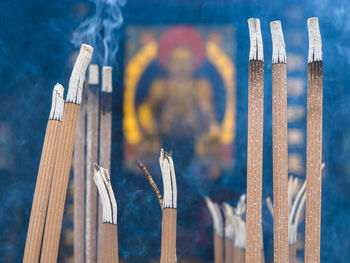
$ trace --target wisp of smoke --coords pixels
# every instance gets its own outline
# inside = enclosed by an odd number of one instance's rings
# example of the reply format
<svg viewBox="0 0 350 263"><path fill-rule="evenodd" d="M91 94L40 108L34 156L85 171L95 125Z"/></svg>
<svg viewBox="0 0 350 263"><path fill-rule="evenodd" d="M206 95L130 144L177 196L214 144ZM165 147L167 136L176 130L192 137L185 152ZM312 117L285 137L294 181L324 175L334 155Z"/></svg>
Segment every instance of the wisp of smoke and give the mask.
<svg viewBox="0 0 350 263"><path fill-rule="evenodd" d="M105 65L109 65L115 57L118 51L119 46L118 45L119 30L123 22L123 17L121 7L125 5L126 0L88 0L94 3L95 7L95 14L82 22L72 35L72 42L76 47L80 46L83 41L91 45L95 48L94 56L95 56L94 60Z"/></svg>

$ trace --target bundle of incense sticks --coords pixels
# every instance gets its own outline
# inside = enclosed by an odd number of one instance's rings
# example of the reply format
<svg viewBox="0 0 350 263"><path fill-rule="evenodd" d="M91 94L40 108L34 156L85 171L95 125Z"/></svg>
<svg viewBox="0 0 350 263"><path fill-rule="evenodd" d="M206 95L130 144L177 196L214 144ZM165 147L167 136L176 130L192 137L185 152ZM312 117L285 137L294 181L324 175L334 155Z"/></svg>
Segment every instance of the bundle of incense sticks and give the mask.
<svg viewBox="0 0 350 263"><path fill-rule="evenodd" d="M288 209L289 213L288 224L288 246L289 254L287 262L292 263L297 263L296 252L296 245L297 239L298 225L300 224L301 220L302 213L305 202L306 196L305 194L306 182L301 186L298 178L294 178L291 176L288 181L288 203L289 205ZM276 217L275 210L275 203L273 206L269 196L266 200L268 209L273 217Z"/></svg>
<svg viewBox="0 0 350 263"><path fill-rule="evenodd" d="M215 203L208 197L205 198L205 199L213 220L213 228L214 232L213 236L214 244L214 262L217 263L224 263L224 244L223 227L224 229L222 215L219 207L217 203Z"/></svg>
<svg viewBox="0 0 350 263"><path fill-rule="evenodd" d="M233 262L233 258L235 234L236 230L235 227L236 227L234 215L234 210L232 206L231 206L227 203L223 203L223 208L225 219L224 235L225 237L225 254L224 259L225 257L225 263L229 263Z"/></svg>
<svg viewBox="0 0 350 263"><path fill-rule="evenodd" d="M112 67L103 67L102 72L102 88L100 110L100 134L99 157L100 163L106 170L110 170L111 162L111 151L112 129L112 93L113 89L112 80ZM102 215L103 214L102 207L103 207L101 198L99 199L98 224L98 262L115 262L111 256L107 256L112 254L110 250L112 247L108 244L112 241L114 241L115 235L115 231L109 231L111 227L110 224L103 224Z"/></svg>
<svg viewBox="0 0 350 263"><path fill-rule="evenodd" d="M52 98L52 104L44 140L40 163L38 172L33 201L24 253L23 262L39 262L40 251L43 233L50 190L57 151L59 133L60 131L64 107L64 101L63 97L64 89L62 85L56 84L53 91Z"/></svg>
<svg viewBox="0 0 350 263"><path fill-rule="evenodd" d="M96 188L93 182L93 172L92 165L98 161L98 137L99 103L99 69L98 65L91 64L89 68L89 76L87 90L87 109L86 154L86 206L85 239L86 243L85 252L87 262L96 262L96 256L97 240L96 236L97 230L97 195Z"/></svg>
<svg viewBox="0 0 350 263"><path fill-rule="evenodd" d="M246 262L261 262L262 257L261 253L262 237L261 210L262 208L262 169L263 147L263 112L264 82L263 78L264 72L263 45L259 19L252 18L248 20L250 39L249 72L248 95L248 131L247 154L247 203L246 226Z"/></svg>
<svg viewBox="0 0 350 263"><path fill-rule="evenodd" d="M56 162L55 164L48 208L41 255L41 262L49 263L57 261L60 235L67 189L68 181L72 158L77 122L80 106L82 99L82 91L86 70L91 59L93 49L90 45L83 44L81 48L72 72L69 83L69 87L65 105L63 119L60 131Z"/></svg>
<svg viewBox="0 0 350 263"><path fill-rule="evenodd" d="M322 175L321 169L322 163L322 121L323 79L322 44L321 35L319 29L318 18L309 18L307 22L308 27L309 39L308 67L307 88L307 151L306 176L307 180L306 193L306 212L305 235L305 262L311 262L315 263L320 262L320 240L321 218L321 197Z"/></svg>
<svg viewBox="0 0 350 263"><path fill-rule="evenodd" d="M172 157L161 149L159 160L162 175L164 192L163 197L162 220L162 226L161 249L161 254L160 263L174 263L176 258L176 235L177 213L177 189L175 172Z"/></svg>
<svg viewBox="0 0 350 263"><path fill-rule="evenodd" d="M93 178L97 187L102 207L102 217L104 236L103 234L104 239L103 246L105 247L103 250L103 260L102 262L106 263L119 262L118 243L117 213L117 205L111 184L110 177L107 169L104 168L97 165L95 165L94 174Z"/></svg>
<svg viewBox="0 0 350 263"><path fill-rule="evenodd" d="M273 49L272 62L272 100L273 122L273 188L274 210L274 261L279 262L288 263L288 178L288 153L287 130L287 80L286 57L285 45L284 40L281 23L280 21L274 21L270 23Z"/></svg>
<svg viewBox="0 0 350 263"><path fill-rule="evenodd" d="M83 90L81 108L79 114L78 119L76 136L74 148L73 162L74 180L74 262L79 263L85 263L85 160L85 144L86 138L85 134L86 130L86 89Z"/></svg>

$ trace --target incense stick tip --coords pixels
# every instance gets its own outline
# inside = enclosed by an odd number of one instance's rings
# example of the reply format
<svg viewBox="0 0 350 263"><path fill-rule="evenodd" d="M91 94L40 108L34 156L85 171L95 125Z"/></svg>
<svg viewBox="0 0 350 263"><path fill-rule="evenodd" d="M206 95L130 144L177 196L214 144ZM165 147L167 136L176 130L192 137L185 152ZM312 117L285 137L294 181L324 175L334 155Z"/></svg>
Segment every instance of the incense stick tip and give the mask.
<svg viewBox="0 0 350 263"><path fill-rule="evenodd" d="M112 72L113 68L109 66L104 66L102 72L102 91L104 92L111 93L113 89L112 78Z"/></svg>
<svg viewBox="0 0 350 263"><path fill-rule="evenodd" d="M264 61L263 50L263 44L261 31L260 24L260 20L256 18L250 18L249 20L248 18L248 23L250 39L250 49L249 60L255 60Z"/></svg>
<svg viewBox="0 0 350 263"><path fill-rule="evenodd" d="M163 149L161 149L160 154L159 161L162 175L164 192L163 199L163 208L176 208L177 206L177 191L176 178L173 160L172 159L170 155L166 153Z"/></svg>
<svg viewBox="0 0 350 263"><path fill-rule="evenodd" d="M286 63L286 52L284 39L283 35L282 26L280 21L271 21L270 24L271 33L272 41L273 48L272 61L273 64L282 63Z"/></svg>
<svg viewBox="0 0 350 263"><path fill-rule="evenodd" d="M82 44L80 51L73 68L71 76L69 81L69 85L68 92L66 100L68 102L77 104L81 104L82 98L83 83L84 83L86 71L89 64L92 56L93 48L90 46L86 44Z"/></svg>
<svg viewBox="0 0 350 263"><path fill-rule="evenodd" d="M319 26L318 18L316 17L312 17L307 20L309 39L309 48L308 59L308 63L311 63L317 61L322 61L322 41Z"/></svg>
<svg viewBox="0 0 350 263"><path fill-rule="evenodd" d="M51 120L55 120L62 121L63 114L64 108L64 101L63 97L64 89L62 85L58 83L54 86L54 88L52 96L52 103L49 118Z"/></svg>
<svg viewBox="0 0 350 263"><path fill-rule="evenodd" d="M91 85L98 85L99 83L99 66L96 64L91 64L89 67L89 76L88 83Z"/></svg>

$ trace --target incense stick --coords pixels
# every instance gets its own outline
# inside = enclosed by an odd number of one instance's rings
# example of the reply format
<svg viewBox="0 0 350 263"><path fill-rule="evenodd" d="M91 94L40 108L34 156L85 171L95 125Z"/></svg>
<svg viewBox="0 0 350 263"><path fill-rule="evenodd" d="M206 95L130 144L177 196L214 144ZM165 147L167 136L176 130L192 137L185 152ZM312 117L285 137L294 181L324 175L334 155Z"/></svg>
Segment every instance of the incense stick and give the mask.
<svg viewBox="0 0 350 263"><path fill-rule="evenodd" d="M53 91L52 98L52 104L44 140L35 189L27 236L24 253L23 262L39 262L40 251L44 227L48 201L49 201L49 196L52 179L53 171L55 163L57 151L58 139L62 120L64 105L64 101L63 96L64 90L62 85L56 84Z"/></svg>
<svg viewBox="0 0 350 263"><path fill-rule="evenodd" d="M235 228L236 225L234 221L234 213L233 209L229 204L225 203L223 205L223 209L225 217L225 262L227 263L231 263L233 262L235 233L236 229Z"/></svg>
<svg viewBox="0 0 350 263"><path fill-rule="evenodd" d="M84 263L85 257L84 258L85 252L85 156L85 136L86 128L85 130L86 119L86 90L83 90L82 98L82 102L78 118L77 129L76 137L74 147L73 161L74 181L74 262L79 263Z"/></svg>
<svg viewBox="0 0 350 263"><path fill-rule="evenodd" d="M177 190L176 179L173 161L171 156L166 153L161 149L159 161L162 174L164 192L163 197L162 222L161 252L160 263L174 263L176 258L176 239L177 205Z"/></svg>
<svg viewBox="0 0 350 263"><path fill-rule="evenodd" d="M244 220L244 215L246 212L246 196L242 195L234 212L235 212L233 217L235 226L235 238L234 249L233 256L234 254L233 262L236 263L243 263L245 262L246 254L246 224Z"/></svg>
<svg viewBox="0 0 350 263"><path fill-rule="evenodd" d="M108 67L104 66L102 70L102 91L101 95L100 116L100 164L108 170L110 170L111 162L112 119L112 93L113 89L112 80L112 67ZM103 224L102 215L102 208L101 197L99 200L99 209L98 213L99 217L98 224L98 262L113 262L113 257L107 255L111 255L111 248L116 245L109 244L115 240L116 232L111 230L112 226L109 224Z"/></svg>
<svg viewBox="0 0 350 263"><path fill-rule="evenodd" d="M92 164L98 162L98 131L99 109L99 70L98 65L91 64L89 68L89 75L87 91L87 126L86 155L86 211L85 234L86 246L85 248L86 262L96 262L97 237L96 236L97 231L96 227L97 223L97 195L96 188L93 182L93 173Z"/></svg>
<svg viewBox="0 0 350 263"><path fill-rule="evenodd" d="M270 23L273 49L272 62L272 91L273 125L273 188L274 210L274 262L288 263L288 153L287 130L287 81L286 58L285 44L281 25L281 21L274 21Z"/></svg>
<svg viewBox="0 0 350 263"><path fill-rule="evenodd" d="M41 262L49 263L57 261L58 250L66 195L73 150L78 116L79 114L80 104L82 100L82 92L86 69L91 59L93 48L85 44L83 44L73 69L69 84L69 88L66 100L63 119L59 137L59 143L57 151L57 156L54 170L47 215L43 243L41 257Z"/></svg>
<svg viewBox="0 0 350 263"><path fill-rule="evenodd" d="M111 184L110 178L108 170L95 164L94 174L93 178L98 190L100 199L101 201L102 209L103 235L104 238L103 243L103 263L112 263L119 262L118 244L117 213L117 205Z"/></svg>
<svg viewBox="0 0 350 263"><path fill-rule="evenodd" d="M322 89L322 43L319 29L318 18L308 18L309 45L308 66L308 78L307 85L308 89L307 96L307 153L306 176L307 180L306 195L306 212L305 235L305 262L311 262L315 263L320 262L320 240L321 218L321 197L322 175L321 169L322 163L322 100L323 94Z"/></svg>
<svg viewBox="0 0 350 263"><path fill-rule="evenodd" d="M264 72L263 51L263 47L260 26L260 20L252 18L248 20L250 39L249 74L249 87L248 110L248 127L247 160L247 204L246 227L246 262L261 262L262 228L261 223L262 189L262 175L263 141L263 88L264 84L263 77Z"/></svg>
<svg viewBox="0 0 350 263"><path fill-rule="evenodd" d="M213 221L213 226L214 254L214 262L217 263L223 263L224 261L224 244L223 221L221 213L219 206L215 203L208 197L205 198L207 205L207 206L211 214Z"/></svg>
<svg viewBox="0 0 350 263"><path fill-rule="evenodd" d="M159 204L162 210L163 206L163 202L162 197L160 191L157 186L152 177L145 166L144 166L142 162L138 161L136 161L137 164L143 173L153 189L154 192L158 200Z"/></svg>
<svg viewBox="0 0 350 263"><path fill-rule="evenodd" d="M306 197L305 192L306 184L306 180L302 186L300 186L299 179L295 178L291 176L288 181L288 202L290 205L288 209L289 210L288 223L288 249L289 253L288 260L289 263L296 263L296 248L297 238L298 226L301 220L301 216L305 202ZM274 209L271 200L269 196L266 200L270 213L274 218Z"/></svg>

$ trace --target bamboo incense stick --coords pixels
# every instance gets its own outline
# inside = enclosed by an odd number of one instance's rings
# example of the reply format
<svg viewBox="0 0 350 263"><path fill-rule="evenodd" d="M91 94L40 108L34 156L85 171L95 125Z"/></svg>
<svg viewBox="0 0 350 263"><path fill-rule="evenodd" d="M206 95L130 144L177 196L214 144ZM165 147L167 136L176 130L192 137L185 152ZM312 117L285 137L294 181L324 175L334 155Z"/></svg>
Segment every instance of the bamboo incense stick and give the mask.
<svg viewBox="0 0 350 263"><path fill-rule="evenodd" d="M274 262L281 263L288 263L288 177L288 153L287 130L287 81L286 58L286 53L284 40L281 23L280 21L274 21L270 23L273 49L272 62L272 94L273 128L273 188L274 210L274 215L273 219L274 225Z"/></svg>
<svg viewBox="0 0 350 263"><path fill-rule="evenodd" d="M250 37L249 75L248 116L248 131L247 154L247 204L246 227L246 263L257 262L261 262L262 228L261 221L262 199L262 175L263 141L263 104L264 84L263 77L264 71L263 46L259 19L250 18L248 21Z"/></svg>
<svg viewBox="0 0 350 263"><path fill-rule="evenodd" d="M118 242L117 214L117 205L111 184L110 177L108 170L95 164L94 175L94 180L98 190L102 208L102 212L103 232L104 230L103 236L104 240L103 241L103 263L119 263Z"/></svg>
<svg viewBox="0 0 350 263"><path fill-rule="evenodd" d="M48 203L51 184L56 157L59 134L62 121L64 106L64 101L63 97L64 89L62 85L56 84L53 91L52 98L52 104L45 135L39 168L37 178L33 201L28 230L23 260L26 263L39 261L40 251Z"/></svg>
<svg viewBox="0 0 350 263"><path fill-rule="evenodd" d="M321 218L321 199L322 177L321 167L322 165L322 99L323 95L322 74L323 69L322 62L322 44L321 35L319 29L318 18L309 18L307 22L308 26L309 40L308 68L307 93L307 151L306 176L307 180L306 195L306 212L305 235L305 262L311 262L315 263L320 262L320 240Z"/></svg>
<svg viewBox="0 0 350 263"><path fill-rule="evenodd" d="M224 244L223 221L221 213L219 206L215 203L208 197L206 197L205 201L206 199L207 206L211 214L213 221L213 226L214 254L214 262L217 263L224 263Z"/></svg>
<svg viewBox="0 0 350 263"><path fill-rule="evenodd" d="M112 80L112 67L105 66L102 70L102 86L100 112L100 143L99 147L100 151L100 164L108 170L110 170L111 162L111 154L112 132L112 93L113 89ZM107 260L113 260L113 257L107 256L112 253L110 251L111 247L109 243L115 239L115 231L109 231L113 226L109 224L103 224L102 215L102 207L101 198L99 198L99 209L98 213L99 217L98 222L98 262L115 262Z"/></svg>
<svg viewBox="0 0 350 263"><path fill-rule="evenodd" d="M86 129L85 130L86 119L86 90L83 90L82 98L82 102L78 118L76 137L74 147L73 161L74 181L74 262L79 263L84 263L85 257L85 190L85 139L86 139L85 135Z"/></svg>
<svg viewBox="0 0 350 263"><path fill-rule="evenodd" d="M235 231L236 231L235 227L236 225L234 221L234 213L233 209L229 204L225 203L223 205L223 209L225 217L225 262L228 263L233 263L234 249Z"/></svg>
<svg viewBox="0 0 350 263"><path fill-rule="evenodd" d="M97 192L93 180L93 172L92 165L98 161L98 138L99 104L99 65L91 64L89 68L89 76L87 90L87 130L86 134L87 138L86 143L86 211L85 234L86 245L85 249L86 261L88 263L96 262L97 254Z"/></svg>
<svg viewBox="0 0 350 263"><path fill-rule="evenodd" d="M152 177L148 171L147 169L142 162L138 161L136 161L137 164L143 173L153 189L156 196L158 200L159 204L162 210L163 206L163 202L162 197L160 191L157 186Z"/></svg>
<svg viewBox="0 0 350 263"><path fill-rule="evenodd" d="M86 69L91 59L93 49L90 45L83 44L73 69L70 79L68 92L66 100L62 124L59 137L59 143L57 151L57 156L54 170L47 215L41 255L41 262L49 263L58 261L57 260L60 236L65 202L69 175L72 159L72 155L76 133L76 129L80 106L82 99L82 92Z"/></svg>
<svg viewBox="0 0 350 263"><path fill-rule="evenodd" d="M164 192L163 197L162 222L161 252L160 263L174 263L176 259L176 239L177 205L177 191L176 178L173 161L171 156L166 153L161 149L159 161L162 175Z"/></svg>

